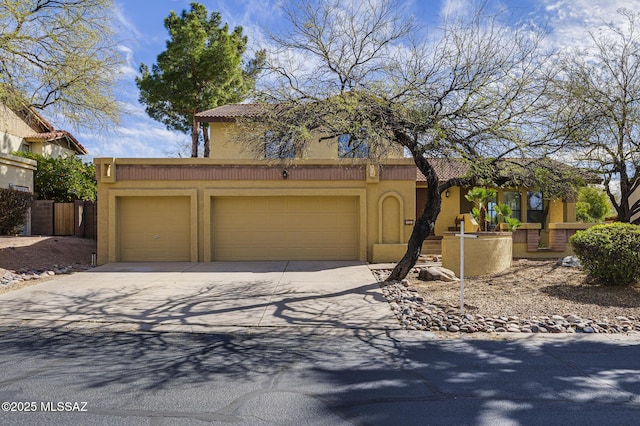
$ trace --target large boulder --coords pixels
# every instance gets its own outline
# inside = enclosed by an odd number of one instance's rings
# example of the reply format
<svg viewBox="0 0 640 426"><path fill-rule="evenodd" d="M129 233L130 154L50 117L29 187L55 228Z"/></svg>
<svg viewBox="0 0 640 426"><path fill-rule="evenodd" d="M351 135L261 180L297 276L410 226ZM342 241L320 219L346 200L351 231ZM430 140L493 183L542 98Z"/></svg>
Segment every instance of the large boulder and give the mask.
<svg viewBox="0 0 640 426"><path fill-rule="evenodd" d="M418 278L425 281L441 281L450 282L459 281L459 278L456 277L453 271L439 266L428 266L430 267L421 268L419 272Z"/></svg>

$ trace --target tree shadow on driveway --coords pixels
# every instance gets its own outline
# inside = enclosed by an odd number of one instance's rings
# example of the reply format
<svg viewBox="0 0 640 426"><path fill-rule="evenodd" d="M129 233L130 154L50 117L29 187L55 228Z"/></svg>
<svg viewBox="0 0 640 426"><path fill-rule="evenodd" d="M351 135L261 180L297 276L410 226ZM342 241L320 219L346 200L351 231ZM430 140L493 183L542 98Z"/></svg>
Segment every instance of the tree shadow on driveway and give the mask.
<svg viewBox="0 0 640 426"><path fill-rule="evenodd" d="M180 326L275 327L282 326L356 328L400 328L390 310L376 283L341 289L313 292L287 287L286 283L275 289L271 280L252 281L198 283L194 285L185 284L177 290L167 294L151 286L144 287L126 286L107 288L95 288L87 287L72 291L61 291L50 285L44 290L31 288L29 293L14 292L3 296L0 305L0 317L27 320L40 320L56 322L96 322L140 325L140 330L148 330L149 326L166 325Z"/></svg>
<svg viewBox="0 0 640 426"><path fill-rule="evenodd" d="M312 401L321 415L357 424L634 424L640 414L640 365L637 360L639 342L571 338L561 339L530 338L506 341L478 340L437 340L421 338L422 332L404 333L402 337L360 330L348 335L299 334L284 330L252 334L113 333L57 329L0 329L0 343L3 347L0 400L47 400L52 398L91 401L95 410L138 410L142 416L150 414L157 401L177 395L180 402L173 415L212 421L250 422L257 406L275 402L273 398L284 398L288 413L303 415L307 402Z"/></svg>

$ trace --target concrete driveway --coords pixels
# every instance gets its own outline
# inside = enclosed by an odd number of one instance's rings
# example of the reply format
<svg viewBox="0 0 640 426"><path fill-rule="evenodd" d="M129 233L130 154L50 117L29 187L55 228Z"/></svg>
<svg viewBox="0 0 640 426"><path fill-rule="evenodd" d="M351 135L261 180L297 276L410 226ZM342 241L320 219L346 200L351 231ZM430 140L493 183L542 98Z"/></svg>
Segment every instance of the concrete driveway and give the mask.
<svg viewBox="0 0 640 426"><path fill-rule="evenodd" d="M201 331L226 331L246 327L277 327L392 330L400 328L368 267L363 262L337 262L284 261L276 262L151 263L114 263L0 295L0 325L68 325L126 330Z"/></svg>

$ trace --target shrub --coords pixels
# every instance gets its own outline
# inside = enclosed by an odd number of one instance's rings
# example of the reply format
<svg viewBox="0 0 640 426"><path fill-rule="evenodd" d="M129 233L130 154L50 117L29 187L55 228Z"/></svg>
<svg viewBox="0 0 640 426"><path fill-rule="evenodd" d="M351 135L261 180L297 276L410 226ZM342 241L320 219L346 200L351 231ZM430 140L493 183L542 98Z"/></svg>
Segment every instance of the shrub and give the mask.
<svg viewBox="0 0 640 426"><path fill-rule="evenodd" d="M576 255L580 260L584 268L592 277L600 279L609 284L627 285L636 282L640 277L640 227L626 223L614 223L610 224L596 225L586 230L578 232L570 238L570 243Z"/></svg>
<svg viewBox="0 0 640 426"><path fill-rule="evenodd" d="M603 190L593 187L582 187L578 193L578 201L576 204L576 217L579 222L600 222L609 214L611 207L607 194Z"/></svg>
<svg viewBox="0 0 640 426"><path fill-rule="evenodd" d="M46 199L58 202L71 202L75 200L96 201L97 183L95 175L95 166L91 164L86 164L82 162L81 158L74 156L51 158L39 154L20 152L13 153L37 161L37 169L34 175L34 191L40 199Z"/></svg>
<svg viewBox="0 0 640 426"><path fill-rule="evenodd" d="M0 188L0 235L7 235L15 232L20 226L24 224L27 212L32 202L33 197L31 193L24 192L11 189L6 189Z"/></svg>

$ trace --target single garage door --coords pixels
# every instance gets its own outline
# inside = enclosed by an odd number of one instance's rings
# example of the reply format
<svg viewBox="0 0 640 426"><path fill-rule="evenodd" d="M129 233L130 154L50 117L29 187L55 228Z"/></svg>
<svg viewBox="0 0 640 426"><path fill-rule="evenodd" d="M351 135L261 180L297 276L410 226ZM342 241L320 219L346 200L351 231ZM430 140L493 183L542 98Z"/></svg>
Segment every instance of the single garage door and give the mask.
<svg viewBox="0 0 640 426"><path fill-rule="evenodd" d="M117 233L119 252L118 261L190 261L190 197L145 197L117 197Z"/></svg>
<svg viewBox="0 0 640 426"><path fill-rule="evenodd" d="M356 260L359 256L359 199L354 197L275 196L263 197L212 197L212 260Z"/></svg>

